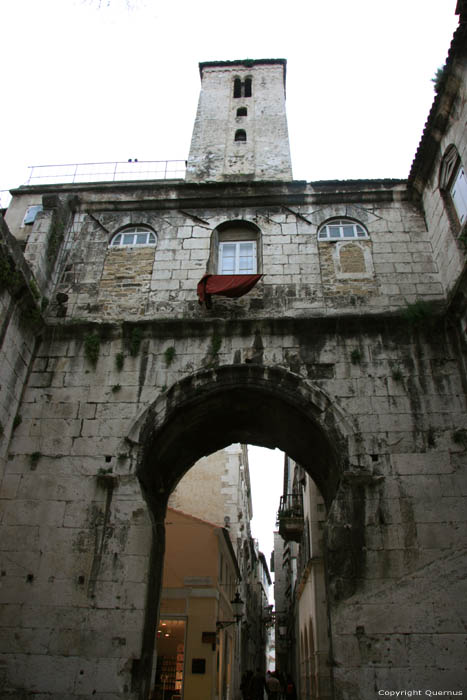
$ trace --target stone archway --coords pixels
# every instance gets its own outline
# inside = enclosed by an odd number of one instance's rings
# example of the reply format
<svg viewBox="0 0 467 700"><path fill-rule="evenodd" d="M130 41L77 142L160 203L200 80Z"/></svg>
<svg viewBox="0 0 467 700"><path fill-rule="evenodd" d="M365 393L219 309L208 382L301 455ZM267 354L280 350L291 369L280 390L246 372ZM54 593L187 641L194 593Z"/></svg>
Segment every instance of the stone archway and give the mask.
<svg viewBox="0 0 467 700"><path fill-rule="evenodd" d="M351 431L350 422L325 393L297 375L283 368L245 364L218 367L190 375L174 385L140 417L130 436L139 446L137 473L153 519L154 535L146 611L146 628L143 644L141 679L143 687L153 653L153 627L157 618L162 578L165 539L164 520L168 497L180 479L200 458L237 442L281 449L306 470L319 488L330 509L348 463L348 444ZM147 697L142 691L141 698Z"/></svg>
<svg viewBox="0 0 467 700"><path fill-rule="evenodd" d="M138 476L149 504L153 506L155 500L160 501L163 494L169 494L183 475L197 460L234 442L241 442L281 449L305 468L317 485L329 508L348 460L348 439L352 431L350 421L325 393L298 375L283 368L246 364L223 366L190 375L174 385L141 416L133 432L133 438L139 443Z"/></svg>

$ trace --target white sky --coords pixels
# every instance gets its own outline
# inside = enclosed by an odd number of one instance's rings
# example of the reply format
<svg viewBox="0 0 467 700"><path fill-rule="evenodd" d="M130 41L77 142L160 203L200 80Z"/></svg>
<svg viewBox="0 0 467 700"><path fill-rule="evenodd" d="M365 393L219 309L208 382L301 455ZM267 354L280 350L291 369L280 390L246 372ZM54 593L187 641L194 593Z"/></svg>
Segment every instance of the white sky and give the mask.
<svg viewBox="0 0 467 700"><path fill-rule="evenodd" d="M215 0L180 0L171 3L154 0L100 0L75 0L2 0L0 56L2 101L1 130L0 191L27 181L27 165L124 160L132 157L141 160L187 159L199 90L198 61L272 57L287 59L287 105L294 177L305 180L386 177L407 177L434 94L431 78L445 60L457 19L454 13L456 0L290 0L236 0L234 4Z"/></svg>
<svg viewBox="0 0 467 700"><path fill-rule="evenodd" d="M284 457L283 452L249 445L248 450L252 499L253 499L253 518L251 522L252 536L259 541L259 546L264 555L269 567L270 561L270 556L274 546L274 538L273 533L276 528L276 515L279 508L279 503L283 490L283 479Z"/></svg>

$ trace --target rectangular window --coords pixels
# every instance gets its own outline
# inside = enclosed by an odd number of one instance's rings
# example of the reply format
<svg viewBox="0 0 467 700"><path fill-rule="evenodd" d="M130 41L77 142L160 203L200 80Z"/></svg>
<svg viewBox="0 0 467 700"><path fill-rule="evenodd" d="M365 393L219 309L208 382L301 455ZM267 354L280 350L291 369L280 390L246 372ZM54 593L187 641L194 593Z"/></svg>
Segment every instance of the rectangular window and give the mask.
<svg viewBox="0 0 467 700"><path fill-rule="evenodd" d="M22 226L28 225L32 225L33 224L38 213L42 211L43 209L42 205L33 205L29 206L24 217Z"/></svg>
<svg viewBox="0 0 467 700"><path fill-rule="evenodd" d="M467 215L467 181L464 168L462 166L458 171L451 189L451 195L461 226L465 223Z"/></svg>
<svg viewBox="0 0 467 700"><path fill-rule="evenodd" d="M235 242L223 242L219 244L219 270L218 274L223 275L248 274L256 274L257 270L256 257L256 241L237 241Z"/></svg>

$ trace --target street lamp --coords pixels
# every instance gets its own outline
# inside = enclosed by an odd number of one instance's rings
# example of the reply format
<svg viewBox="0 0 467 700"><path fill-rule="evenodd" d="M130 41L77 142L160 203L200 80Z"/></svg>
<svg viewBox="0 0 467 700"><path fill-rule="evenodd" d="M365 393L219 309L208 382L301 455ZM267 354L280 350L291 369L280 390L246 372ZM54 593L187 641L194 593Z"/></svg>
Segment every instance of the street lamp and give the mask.
<svg viewBox="0 0 467 700"><path fill-rule="evenodd" d="M233 613L235 620L220 620L216 621L216 629L222 629L232 624L239 623L243 617L244 611L244 601L240 597L239 592L237 591L234 598L230 603L232 608Z"/></svg>

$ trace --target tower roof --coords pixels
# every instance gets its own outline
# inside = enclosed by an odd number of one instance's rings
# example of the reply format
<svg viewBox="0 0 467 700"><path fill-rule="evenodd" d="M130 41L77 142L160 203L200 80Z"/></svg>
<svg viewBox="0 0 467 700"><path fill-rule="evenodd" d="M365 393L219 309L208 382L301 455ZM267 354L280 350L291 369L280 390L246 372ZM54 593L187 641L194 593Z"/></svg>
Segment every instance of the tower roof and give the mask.
<svg viewBox="0 0 467 700"><path fill-rule="evenodd" d="M284 80L285 82L287 60L282 58L267 58L263 59L241 59L230 61L215 61L201 62L198 64L201 78L204 68L213 67L233 67L237 65L248 68L257 65L269 65L278 64L283 66Z"/></svg>

